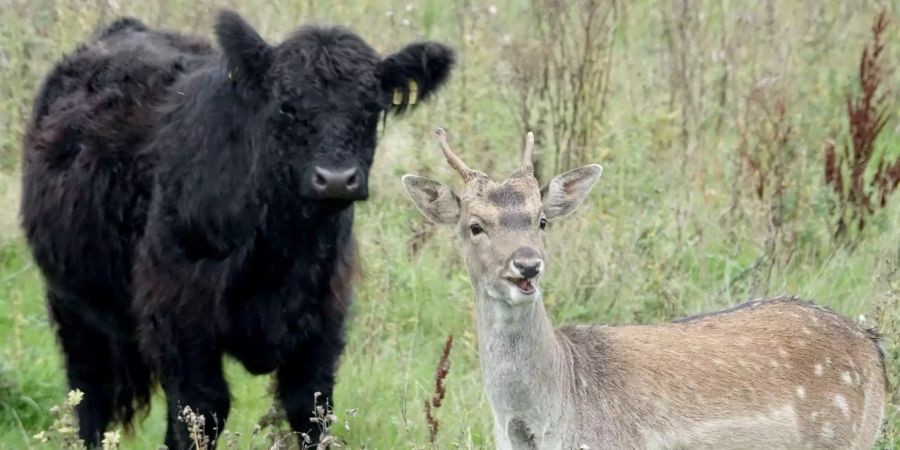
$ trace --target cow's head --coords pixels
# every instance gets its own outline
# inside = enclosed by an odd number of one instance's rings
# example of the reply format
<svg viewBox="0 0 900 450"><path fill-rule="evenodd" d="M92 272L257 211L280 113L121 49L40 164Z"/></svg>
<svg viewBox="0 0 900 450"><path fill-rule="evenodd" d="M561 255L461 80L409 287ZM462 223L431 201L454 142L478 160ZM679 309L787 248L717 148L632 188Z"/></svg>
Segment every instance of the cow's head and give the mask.
<svg viewBox="0 0 900 450"><path fill-rule="evenodd" d="M368 197L367 177L374 155L378 122L382 114L403 112L432 95L446 80L454 61L452 49L438 43L423 42L410 45L383 59L362 39L347 29L312 26L301 27L280 44L271 46L235 12L225 11L220 14L216 27L216 35L223 50L229 78L255 104L252 123L255 144L261 145L260 151L268 152L303 197L318 199L362 200Z"/></svg>

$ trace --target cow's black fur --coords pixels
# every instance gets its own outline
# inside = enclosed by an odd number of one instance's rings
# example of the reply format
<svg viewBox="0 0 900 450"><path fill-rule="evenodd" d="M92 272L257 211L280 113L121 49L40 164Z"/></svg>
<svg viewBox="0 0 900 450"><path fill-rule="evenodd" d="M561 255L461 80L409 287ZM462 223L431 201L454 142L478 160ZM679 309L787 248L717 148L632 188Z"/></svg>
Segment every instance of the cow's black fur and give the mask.
<svg viewBox="0 0 900 450"><path fill-rule="evenodd" d="M46 279L47 304L63 348L69 384L86 394L77 409L82 439L94 447L111 421L129 424L135 413L148 405L153 379L160 379L169 403L166 443L172 449L189 447L185 427L176 418L184 405L206 415L209 435L222 427L229 411L229 395L221 364L223 353L233 355L253 374L277 371L278 393L293 429L316 434L308 420L316 390L330 402L338 356L341 351L355 257L352 202L309 197L304 182L310 164L355 164L367 176L373 157L380 114L404 111L410 102L409 81L416 81L418 99L427 99L446 79L454 59L450 49L432 42L413 44L384 60L354 33L342 28L303 26L276 47L268 44L237 14L223 11L215 29L221 52L199 38L150 29L135 19L121 19L103 28L53 69L38 94L24 143L22 220L32 252ZM398 89L403 94L400 106L390 102Z"/></svg>

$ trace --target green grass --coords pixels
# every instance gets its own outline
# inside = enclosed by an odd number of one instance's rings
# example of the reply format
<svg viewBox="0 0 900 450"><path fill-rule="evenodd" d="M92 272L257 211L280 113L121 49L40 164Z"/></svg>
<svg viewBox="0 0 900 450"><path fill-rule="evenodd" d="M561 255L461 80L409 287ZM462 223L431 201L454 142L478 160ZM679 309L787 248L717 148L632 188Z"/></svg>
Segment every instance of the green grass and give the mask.
<svg viewBox="0 0 900 450"><path fill-rule="evenodd" d="M895 195L846 246L830 238L829 192L822 181L822 145L828 138L846 139L844 96L854 88L857 61L878 5L828 0L820 13L780 1L771 34L767 31L765 6L707 0L693 4L700 25L686 30L692 77L683 86L672 82L669 52L661 26L670 4L644 1L619 5L607 112L587 159L604 164L604 175L582 211L551 228L546 242L550 255L544 291L554 323L652 322L733 305L752 297L794 293L829 306L855 319L862 315L884 332L889 373L895 386L900 383L900 196ZM455 147L467 162L501 178L516 166L523 132L517 109L520 92L502 77L509 69L505 50L528 34L527 1L496 2L497 13L434 0L415 2L380 0L329 3L248 0L235 5L267 37L276 41L297 24L312 19L351 25L383 53L421 37L445 40L460 50L461 62L450 84L436 100L403 119L390 119L373 168L371 200L359 207L356 225L364 272L358 286L336 390L337 414L356 407L360 414L350 420L350 431L337 431L355 449L428 448L422 402L431 396L434 369L447 334L455 335L446 402L438 411L440 448L492 448L492 417L481 385L470 287L450 229L437 229L414 257L407 250L415 230L427 226L402 193L398 176L411 172L453 182L430 131L438 124L450 128ZM17 226L19 143L35 88L54 60L74 47L100 18L131 13L154 24L208 34L212 5L176 0L149 3L109 2L107 11L72 0L44 0L38 4L7 0L0 26L0 449L43 448L32 436L52 425L51 406L63 403L66 391L59 353L43 304L41 282ZM759 118L745 113L746 98L762 88L766 99L783 99L792 128L782 234L773 238L769 224L770 196L760 200L752 193L752 180L737 171L735 152L742 142L741 127ZM226 367L234 398L228 429L243 432L245 449L255 424L270 406L266 377L252 377L231 361ZM156 396L150 416L124 441L123 448L152 448L161 441L164 428L161 395ZM900 156L900 89L887 94L891 117L879 143L879 152ZM892 391L881 448L900 448L900 400ZM900 66L900 20L894 5L884 58L894 67ZM729 55L727 99L720 103L717 89L723 74L720 51ZM900 71L888 71L885 86L900 86ZM751 134L750 151L761 151L768 142ZM694 110L682 110L685 92L691 92ZM551 150L538 141L539 158Z"/></svg>

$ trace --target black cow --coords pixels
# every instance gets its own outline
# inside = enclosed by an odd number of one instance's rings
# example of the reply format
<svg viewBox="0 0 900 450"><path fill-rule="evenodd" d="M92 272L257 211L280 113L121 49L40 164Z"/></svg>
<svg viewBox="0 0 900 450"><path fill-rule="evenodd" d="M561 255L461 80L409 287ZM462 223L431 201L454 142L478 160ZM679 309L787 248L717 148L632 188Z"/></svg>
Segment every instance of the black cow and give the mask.
<svg viewBox="0 0 900 450"><path fill-rule="evenodd" d="M166 444L173 449L190 447L185 427L177 421L180 408L188 406L206 416L206 431L213 440L229 412L229 391L222 372L222 354L234 355L254 375L277 371L278 395L294 430L317 436L309 421L316 391L322 392L319 402L330 401L354 273L353 202L368 197L367 178L374 154L378 124L384 114L402 112L435 92L447 78L454 60L452 50L433 42L414 43L383 59L358 36L341 27L302 26L276 47L268 44L236 12L221 12L214 29L222 53L201 38L150 29L135 19L123 18L101 29L51 71L37 97L24 143L22 221L32 253L44 276L48 307L64 352L69 385L86 394L77 411L82 439L94 447L111 421L128 425L136 412L147 406L154 381L160 380L169 402Z"/></svg>

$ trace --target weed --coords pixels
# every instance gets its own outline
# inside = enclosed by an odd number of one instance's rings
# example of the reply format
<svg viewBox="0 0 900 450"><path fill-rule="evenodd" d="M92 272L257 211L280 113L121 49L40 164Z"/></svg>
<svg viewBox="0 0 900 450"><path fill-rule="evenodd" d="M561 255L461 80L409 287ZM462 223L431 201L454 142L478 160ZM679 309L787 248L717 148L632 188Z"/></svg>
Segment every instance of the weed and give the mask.
<svg viewBox="0 0 900 450"><path fill-rule="evenodd" d="M207 418L202 414L194 410L189 406L184 406L179 412L178 417L178 421L184 423L186 427L194 449L199 450L209 450L213 444L206 433L206 426ZM217 434L218 428L216 424L213 431ZM217 419L213 417L213 422L217 424Z"/></svg>
<svg viewBox="0 0 900 450"><path fill-rule="evenodd" d="M746 275L752 275L750 296L759 296L768 289L775 269L787 265L792 255L796 232L792 222L797 216L796 212L799 194L798 181L793 178L797 172L796 166L798 161L796 147L793 141L794 130L783 93L769 86L772 82L757 83L747 98L742 120L737 123L740 139L737 149L741 165L738 172L744 176L736 181L736 190L741 191L740 186L747 186L758 207L762 211L753 215L764 217L765 228L763 248L758 260ZM736 205L732 204L732 212Z"/></svg>
<svg viewBox="0 0 900 450"><path fill-rule="evenodd" d="M81 450L85 449L84 442L78 437L79 431L75 407L82 402L84 395L80 390L72 390L67 394L66 399L62 405L51 408L50 413L55 417L50 429L41 432L34 436L34 439L39 442L52 445L62 450ZM104 436L104 442L106 442L106 436Z"/></svg>
<svg viewBox="0 0 900 450"><path fill-rule="evenodd" d="M532 0L529 5L532 12L528 28L537 36L526 38L507 47L506 58L512 69L513 98L517 99L521 127L535 132L536 140L552 147L554 152L549 166L554 174L596 159L593 149L602 129L607 106L618 8L618 1L581 0L569 2L550 0ZM540 173L539 167L548 163L538 155L535 165L536 173Z"/></svg>
<svg viewBox="0 0 900 450"><path fill-rule="evenodd" d="M329 448L342 448L345 444L341 439L333 434L333 425L339 421L338 417L334 412L327 400L324 404L319 404L320 391L314 394L315 402L313 414L310 418L310 422L316 425L320 434L318 442L313 442L309 435L305 433L300 434L304 448L308 449L325 450Z"/></svg>
<svg viewBox="0 0 900 450"><path fill-rule="evenodd" d="M435 370L434 379L434 388L432 398L424 400L425 418L429 433L429 442L433 447L437 447L437 436L439 429L439 421L433 416L441 406L446 394L445 380L449 373L450 369L450 363L449 358L453 343L453 335L448 335L441 355Z"/></svg>
<svg viewBox="0 0 900 450"><path fill-rule="evenodd" d="M854 226L861 232L866 224L866 219L878 209L886 206L888 197L900 183L900 158L892 163L887 162L885 153L876 152L876 143L888 120L887 93L881 88L885 70L883 56L885 48L884 35L889 23L886 10L882 10L876 17L871 29L872 35L871 42L863 49L858 70L859 96L847 95L846 108L851 140L843 145L842 151L838 152L832 139L824 145L825 183L832 187L837 200L834 210L836 218L833 233L838 238L845 236L849 228ZM866 174L874 168L874 172L870 177Z"/></svg>

